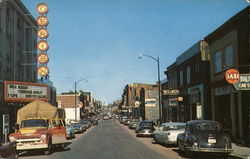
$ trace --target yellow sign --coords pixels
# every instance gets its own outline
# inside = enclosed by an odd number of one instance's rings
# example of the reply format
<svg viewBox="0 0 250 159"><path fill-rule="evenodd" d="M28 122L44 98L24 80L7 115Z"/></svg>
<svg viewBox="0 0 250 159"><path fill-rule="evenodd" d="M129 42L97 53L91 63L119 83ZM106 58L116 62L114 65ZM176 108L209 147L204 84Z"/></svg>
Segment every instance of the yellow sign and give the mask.
<svg viewBox="0 0 250 159"><path fill-rule="evenodd" d="M37 22L38 26L42 27L47 26L49 22L47 17L45 16L40 16L37 18Z"/></svg>
<svg viewBox="0 0 250 159"><path fill-rule="evenodd" d="M44 64L48 63L49 59L48 55L45 53L40 53L39 55L38 53L37 60L40 64Z"/></svg>
<svg viewBox="0 0 250 159"><path fill-rule="evenodd" d="M40 14L46 14L48 11L48 5L44 3L41 3L37 5L37 12Z"/></svg>
<svg viewBox="0 0 250 159"><path fill-rule="evenodd" d="M41 39L46 39L47 38L49 34L47 29L45 28L39 28L37 32L37 36Z"/></svg>
<svg viewBox="0 0 250 159"><path fill-rule="evenodd" d="M38 74L43 77L47 76L49 74L49 70L47 66L43 65L37 68L37 70Z"/></svg>
<svg viewBox="0 0 250 159"><path fill-rule="evenodd" d="M43 40L41 40L37 43L37 47L39 51L43 52L47 51L49 47L47 41Z"/></svg>

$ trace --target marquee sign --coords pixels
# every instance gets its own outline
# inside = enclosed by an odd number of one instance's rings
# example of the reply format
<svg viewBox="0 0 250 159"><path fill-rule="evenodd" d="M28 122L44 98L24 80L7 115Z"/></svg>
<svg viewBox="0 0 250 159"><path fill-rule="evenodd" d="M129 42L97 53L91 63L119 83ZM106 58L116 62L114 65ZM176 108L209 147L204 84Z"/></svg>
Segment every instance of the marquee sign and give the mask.
<svg viewBox="0 0 250 159"><path fill-rule="evenodd" d="M30 83L26 82L8 81L4 81L4 101L9 102L30 102L36 99L47 101L48 101L48 86L44 84Z"/></svg>

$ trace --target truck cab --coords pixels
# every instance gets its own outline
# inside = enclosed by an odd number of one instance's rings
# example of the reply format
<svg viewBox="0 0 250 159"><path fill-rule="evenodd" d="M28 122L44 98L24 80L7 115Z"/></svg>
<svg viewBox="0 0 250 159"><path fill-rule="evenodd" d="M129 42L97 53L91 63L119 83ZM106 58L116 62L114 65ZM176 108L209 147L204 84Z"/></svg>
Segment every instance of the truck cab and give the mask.
<svg viewBox="0 0 250 159"><path fill-rule="evenodd" d="M53 146L57 144L61 145L61 147L64 147L64 143L66 142L66 130L63 123L62 119L57 118L57 119L35 118L30 118L28 119L22 120L20 125L19 123L18 127L19 129L14 133L10 134L9 137L10 141L14 141L17 143L16 148L18 151L27 150L38 149L42 149L46 155L50 154L52 147Z"/></svg>

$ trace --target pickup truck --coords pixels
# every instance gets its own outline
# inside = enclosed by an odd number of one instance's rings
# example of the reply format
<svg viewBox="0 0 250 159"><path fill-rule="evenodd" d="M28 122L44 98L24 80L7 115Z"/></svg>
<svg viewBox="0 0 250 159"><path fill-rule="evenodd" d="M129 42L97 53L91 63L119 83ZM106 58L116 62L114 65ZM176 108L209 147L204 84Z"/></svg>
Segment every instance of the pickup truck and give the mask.
<svg viewBox="0 0 250 159"><path fill-rule="evenodd" d="M46 102L36 100L18 110L17 117L17 123L15 127L16 132L9 135L9 140L16 143L16 150L19 151L30 150L34 149L38 149L43 150L45 155L49 155L54 145L59 145L64 148L67 136L66 131L63 120L58 114L58 108L55 107Z"/></svg>

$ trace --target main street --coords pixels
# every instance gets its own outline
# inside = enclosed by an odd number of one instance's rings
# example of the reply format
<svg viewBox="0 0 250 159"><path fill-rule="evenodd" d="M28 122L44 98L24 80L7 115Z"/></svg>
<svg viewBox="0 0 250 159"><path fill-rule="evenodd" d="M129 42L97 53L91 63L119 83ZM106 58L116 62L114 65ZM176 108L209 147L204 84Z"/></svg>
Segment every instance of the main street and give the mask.
<svg viewBox="0 0 250 159"><path fill-rule="evenodd" d="M164 156L153 149L152 149L142 142L139 141L117 122L114 120L105 120L100 122L98 126L94 126L83 134L76 138L72 140L67 144L69 144L65 150L54 149L51 155L46 156L41 153L43 152L22 153L20 156L21 159L34 159L34 158L38 159L42 159L46 158L51 159L108 159L134 159L132 158L139 159L166 159L166 156Z"/></svg>

